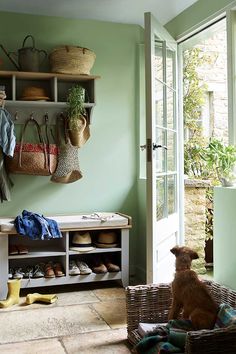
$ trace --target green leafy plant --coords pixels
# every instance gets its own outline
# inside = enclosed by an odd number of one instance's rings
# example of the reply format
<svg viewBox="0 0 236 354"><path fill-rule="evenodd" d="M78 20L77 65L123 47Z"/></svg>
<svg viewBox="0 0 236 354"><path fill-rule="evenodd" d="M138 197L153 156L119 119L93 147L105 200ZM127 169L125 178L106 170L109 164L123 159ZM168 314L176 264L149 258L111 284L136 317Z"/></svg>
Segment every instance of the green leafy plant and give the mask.
<svg viewBox="0 0 236 354"><path fill-rule="evenodd" d="M79 118L81 115L85 115L86 111L84 107L85 95L85 90L79 85L75 85L69 89L67 98L68 114L68 119L69 129L74 130L78 129Z"/></svg>
<svg viewBox="0 0 236 354"><path fill-rule="evenodd" d="M205 148L208 142L206 138L203 136L202 129L199 123L202 107L204 103L204 94L207 88L207 86L201 82L198 72L198 68L209 61L209 58L201 52L200 48L191 48L193 49L184 51L183 87L184 91L183 101L184 123L185 132L190 136L186 139L184 147L184 172L188 177L199 178L206 178L207 174L206 167L206 162L203 158L205 152Z"/></svg>
<svg viewBox="0 0 236 354"><path fill-rule="evenodd" d="M212 138L206 150L204 157L203 157L207 163L207 166L209 170L209 175L215 173L222 184L232 181L235 177L234 176L234 169L236 161L236 147L232 145L226 145L216 138Z"/></svg>

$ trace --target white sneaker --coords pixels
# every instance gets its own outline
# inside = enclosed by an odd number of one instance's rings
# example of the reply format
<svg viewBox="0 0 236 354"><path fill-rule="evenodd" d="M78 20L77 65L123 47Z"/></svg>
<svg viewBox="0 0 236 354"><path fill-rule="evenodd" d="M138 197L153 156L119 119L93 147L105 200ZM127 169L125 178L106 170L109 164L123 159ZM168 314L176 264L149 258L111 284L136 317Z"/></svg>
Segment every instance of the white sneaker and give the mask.
<svg viewBox="0 0 236 354"><path fill-rule="evenodd" d="M78 275L80 274L80 270L75 261L73 259L71 262L70 260L69 267L69 275Z"/></svg>
<svg viewBox="0 0 236 354"><path fill-rule="evenodd" d="M78 261L77 264L78 268L79 266L80 274L86 275L84 274L91 274L92 272L92 271L85 262L82 262Z"/></svg>

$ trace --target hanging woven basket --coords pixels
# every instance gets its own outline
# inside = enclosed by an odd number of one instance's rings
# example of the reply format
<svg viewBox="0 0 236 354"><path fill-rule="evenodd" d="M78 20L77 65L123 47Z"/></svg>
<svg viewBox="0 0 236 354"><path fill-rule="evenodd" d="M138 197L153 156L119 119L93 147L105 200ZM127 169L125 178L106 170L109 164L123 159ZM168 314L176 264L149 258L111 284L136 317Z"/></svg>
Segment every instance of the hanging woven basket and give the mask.
<svg viewBox="0 0 236 354"><path fill-rule="evenodd" d="M89 49L81 47L75 46L64 46L56 48L50 53L49 57L51 72L67 74L78 74L76 75L82 74L89 75L95 61L96 55L94 52Z"/></svg>

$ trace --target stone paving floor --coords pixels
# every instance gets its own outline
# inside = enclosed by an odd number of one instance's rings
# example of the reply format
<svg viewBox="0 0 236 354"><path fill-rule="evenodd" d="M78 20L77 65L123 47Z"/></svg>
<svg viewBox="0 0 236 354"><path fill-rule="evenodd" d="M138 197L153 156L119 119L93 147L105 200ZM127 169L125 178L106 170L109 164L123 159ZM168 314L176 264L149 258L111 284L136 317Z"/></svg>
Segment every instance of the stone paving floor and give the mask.
<svg viewBox="0 0 236 354"><path fill-rule="evenodd" d="M1 325L0 338L0 354L42 354L46 353L55 354L91 354L95 353L112 354L126 354L132 351L126 340L126 322L125 299L124 289L116 283L108 284L100 283L98 284L89 284L81 286L72 286L37 289L22 290L19 304L6 309L0 309L0 321ZM25 305L25 294L32 292L39 292L43 294L56 292L58 296L58 301L53 304L49 304L35 303L31 305Z"/></svg>

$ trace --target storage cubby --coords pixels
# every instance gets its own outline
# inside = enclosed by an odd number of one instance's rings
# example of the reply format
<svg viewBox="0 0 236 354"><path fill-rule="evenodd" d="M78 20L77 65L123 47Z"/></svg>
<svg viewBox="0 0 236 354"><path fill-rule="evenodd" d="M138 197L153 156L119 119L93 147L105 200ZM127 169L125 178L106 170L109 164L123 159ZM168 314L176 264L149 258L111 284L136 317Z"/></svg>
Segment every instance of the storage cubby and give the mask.
<svg viewBox="0 0 236 354"><path fill-rule="evenodd" d="M55 80L46 78L47 79L24 79L16 80L15 100L18 101L24 101L24 96L25 90L29 87L35 87L39 88L43 90L45 95L45 96L49 98L44 100L44 99L38 101L47 101L45 102L55 101L55 96L54 81ZM32 102L35 100L26 100L26 102Z"/></svg>
<svg viewBox="0 0 236 354"><path fill-rule="evenodd" d="M23 124L28 116L29 111L36 114L39 123L43 122L43 116L45 113L49 113L49 124L55 124L57 118L59 113L67 110L66 100L69 88L79 84L85 89L85 107L88 115L89 125L91 122L91 116L92 110L95 105L95 80L99 78L99 76L85 75L72 75L51 73L10 71L0 71L0 85L5 86L5 91L7 96L5 108L10 112L13 117L17 117L16 124ZM41 88L49 99L43 99L34 100L32 99L24 100L23 97L24 92L27 87L36 87Z"/></svg>
<svg viewBox="0 0 236 354"><path fill-rule="evenodd" d="M39 278L23 278L21 281L21 288L28 288L57 285L100 281L117 280L121 281L124 287L128 285L129 271L129 230L131 227L131 218L122 214L117 214L113 221L101 222L94 222L94 220L85 220L81 217L69 216L56 217L58 224L62 224L61 228L63 238L56 238L48 240L33 240L27 236L22 236L16 233L12 223L7 224L7 228L1 225L1 217L0 222L1 229L0 234L0 298L6 297L8 275L11 268L22 268L23 270L41 263L61 263L66 276L61 277L47 278L43 277ZM114 263L120 267L120 271L100 274L94 273L83 275L69 275L69 264L71 260L80 261L87 263L89 267L94 263L94 259L98 258L103 260L107 257L111 258ZM84 233L87 232L90 234L94 248L88 252L81 252L70 249L74 232ZM115 247L102 248L96 247L95 243L100 232L115 232L117 236L117 242ZM10 255L9 252L12 246L18 247L23 246L29 251L25 254L18 254ZM69 222L65 224L64 219L68 218Z"/></svg>

